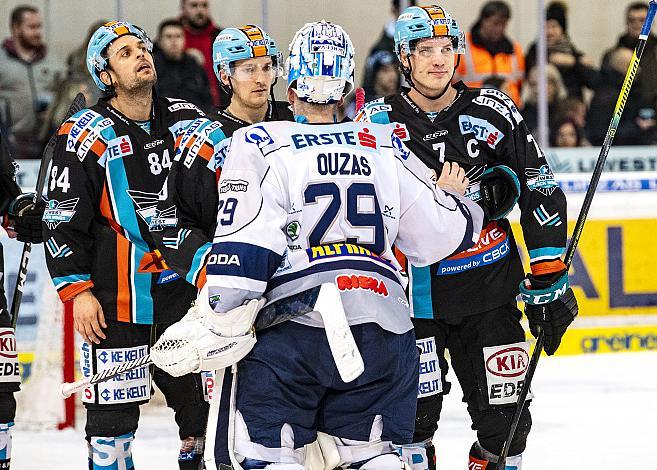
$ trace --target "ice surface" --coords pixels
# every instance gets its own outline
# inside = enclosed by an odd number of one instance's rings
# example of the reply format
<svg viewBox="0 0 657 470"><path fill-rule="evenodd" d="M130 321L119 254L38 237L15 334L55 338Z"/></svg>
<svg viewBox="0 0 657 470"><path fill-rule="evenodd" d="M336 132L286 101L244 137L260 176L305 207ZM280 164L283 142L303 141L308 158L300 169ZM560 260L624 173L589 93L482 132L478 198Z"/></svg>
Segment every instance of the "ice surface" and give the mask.
<svg viewBox="0 0 657 470"><path fill-rule="evenodd" d="M534 392L536 396L531 408L534 422L523 464L525 470L575 469L580 470L657 469L653 455L657 446L657 433L653 424L657 421L657 352L643 352L542 358L534 379ZM86 449L82 427L78 430L37 432L24 430L16 423L13 445L13 470L68 469L86 469ZM167 408L143 407L140 427L133 449L136 469L177 470L178 438L172 414ZM446 397L437 440L439 470L466 470L467 452L475 438L455 378L452 374L453 391Z"/></svg>

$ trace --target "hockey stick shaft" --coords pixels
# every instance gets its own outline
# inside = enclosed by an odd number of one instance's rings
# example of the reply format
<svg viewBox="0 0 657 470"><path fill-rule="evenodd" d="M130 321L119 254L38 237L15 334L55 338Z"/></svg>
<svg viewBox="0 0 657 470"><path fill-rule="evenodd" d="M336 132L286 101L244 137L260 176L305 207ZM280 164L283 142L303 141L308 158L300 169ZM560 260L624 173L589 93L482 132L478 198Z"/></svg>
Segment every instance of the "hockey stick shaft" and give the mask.
<svg viewBox="0 0 657 470"><path fill-rule="evenodd" d="M635 77L639 66L640 60L650 33L657 9L657 0L651 0L649 6L648 13L623 82L606 136L604 140L595 166L591 176L591 180L576 222L571 239L564 258L566 269L570 268L577 246L581 237L594 195L616 132ZM509 431L497 464L496 470L504 470L508 452L526 402L532 379L537 366L544 343L544 331L540 330L532 357L528 366L526 375Z"/></svg>
<svg viewBox="0 0 657 470"><path fill-rule="evenodd" d="M22 299L25 282L27 278L27 269L31 252L32 242L25 242L23 248L16 283L12 299L11 310L11 325L15 330L17 323L19 310ZM51 136L43 151L38 174L33 203L34 206L41 196L46 182L49 166L53 158L57 135L57 130ZM64 121L68 119L73 115L86 107L86 103L83 93L78 93L74 99L66 114Z"/></svg>

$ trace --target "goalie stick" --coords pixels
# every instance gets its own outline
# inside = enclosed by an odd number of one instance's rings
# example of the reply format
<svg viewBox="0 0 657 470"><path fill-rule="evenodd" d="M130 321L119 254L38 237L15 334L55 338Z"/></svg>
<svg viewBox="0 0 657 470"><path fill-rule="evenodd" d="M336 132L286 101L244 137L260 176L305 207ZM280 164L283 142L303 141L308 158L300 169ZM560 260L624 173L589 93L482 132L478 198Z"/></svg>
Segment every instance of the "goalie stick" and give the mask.
<svg viewBox="0 0 657 470"><path fill-rule="evenodd" d="M320 299L320 285L266 306L258 313L254 327L257 332L308 313L317 310L317 304L334 306L335 298L329 293ZM362 366L362 359L353 339L348 337L348 333L339 324L335 329L332 324L327 327L326 336L337 336L338 343L336 351L336 366L340 372L345 374L344 378L357 377L362 372L359 361ZM62 398L69 398L72 394L80 392L91 385L106 381L132 370L153 364L149 354L138 359L133 360L81 379L75 382L67 382L59 385L59 392ZM344 316L344 311L337 312Z"/></svg>
<svg viewBox="0 0 657 470"><path fill-rule="evenodd" d="M638 69L640 60L650 33L653 21L657 12L657 0L651 0L649 6L648 13L640 34L621 88L607 133L591 176L591 180L584 199L564 260L567 269L569 269L582 233L595 192L616 132L633 82ZM527 371L521 393L518 398L515 412L505 441L496 466L496 470L504 470L510 446L526 402L528 391L544 345L544 331L540 330Z"/></svg>
<svg viewBox="0 0 657 470"><path fill-rule="evenodd" d="M17 324L19 310L22 299L24 286L27 276L27 268L31 251L32 242L25 242L23 248L16 283L12 299L11 310L11 327L15 329ZM18 215L20 215L26 210L34 206L42 195L48 173L48 169L53 158L58 129L51 136L44 149L42 154L34 196L32 203L21 210ZM86 107L86 101L83 93L78 93L74 99L65 116L63 123L72 116ZM5 147L5 139L2 140L2 151L8 151Z"/></svg>

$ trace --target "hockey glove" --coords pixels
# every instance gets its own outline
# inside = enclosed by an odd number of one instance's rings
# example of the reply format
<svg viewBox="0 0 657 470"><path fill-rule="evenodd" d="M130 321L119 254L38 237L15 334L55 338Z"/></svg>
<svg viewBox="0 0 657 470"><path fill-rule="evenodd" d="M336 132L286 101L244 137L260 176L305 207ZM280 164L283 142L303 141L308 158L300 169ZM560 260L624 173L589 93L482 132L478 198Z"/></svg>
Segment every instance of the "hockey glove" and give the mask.
<svg viewBox="0 0 657 470"><path fill-rule="evenodd" d="M170 326L157 341L151 351L151 357L155 365L175 377L187 374L226 368L238 362L251 351L256 342L255 334L252 324L258 312L264 303L264 299L252 299L243 305L225 313L216 313L203 304L208 300L203 301L200 295L197 305L192 307L180 321Z"/></svg>
<svg viewBox="0 0 657 470"><path fill-rule="evenodd" d="M516 174L510 167L503 165L499 165L488 168L482 175L480 182L480 192L483 210L488 220L495 220L504 218L514 207L520 195L520 184Z"/></svg>
<svg viewBox="0 0 657 470"><path fill-rule="evenodd" d="M42 219L45 207L45 204L40 198L36 204L33 204L34 193L26 193L20 195L9 204L8 217L14 221L14 230L17 234L17 239L22 242L27 243L43 243L42 226Z"/></svg>
<svg viewBox="0 0 657 470"><path fill-rule="evenodd" d="M530 274L520 285L520 294L525 304L525 313L527 317L532 335L536 338L539 336L540 330L544 330L544 349L549 356L556 352L567 329L578 314L578 305L572 289L568 285L568 272L564 270L547 279L542 276L538 277Z"/></svg>

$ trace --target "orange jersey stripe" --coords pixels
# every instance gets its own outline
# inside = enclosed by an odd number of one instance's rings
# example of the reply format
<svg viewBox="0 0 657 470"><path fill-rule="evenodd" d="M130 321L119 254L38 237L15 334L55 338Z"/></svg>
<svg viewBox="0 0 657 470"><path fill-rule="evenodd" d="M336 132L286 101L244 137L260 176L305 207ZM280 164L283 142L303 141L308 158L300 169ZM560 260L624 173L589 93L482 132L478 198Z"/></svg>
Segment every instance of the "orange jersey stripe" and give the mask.
<svg viewBox="0 0 657 470"><path fill-rule="evenodd" d="M208 144L204 143L198 151L198 155L207 161L210 161L214 152L212 147Z"/></svg>
<svg viewBox="0 0 657 470"><path fill-rule="evenodd" d="M105 151L107 147L108 146L99 139L97 139L93 144L90 149L99 159L102 156Z"/></svg>
<svg viewBox="0 0 657 470"><path fill-rule="evenodd" d="M197 288L200 289L206 284L207 278L206 270L206 266L204 266L199 273L196 283Z"/></svg>
<svg viewBox="0 0 657 470"><path fill-rule="evenodd" d="M567 269L563 261L559 259L560 260L549 261L536 263L531 265L532 274L537 275L553 274Z"/></svg>
<svg viewBox="0 0 657 470"><path fill-rule="evenodd" d="M73 123L71 122L64 122L60 127L58 133L58 135L67 135L70 131L73 125Z"/></svg>
<svg viewBox="0 0 657 470"><path fill-rule="evenodd" d="M131 295L129 281L130 274L129 270L130 242L124 237L118 234L116 235L117 276L117 296L116 300L117 306L117 321L131 322Z"/></svg>
<svg viewBox="0 0 657 470"><path fill-rule="evenodd" d="M93 287L94 283L91 281L85 281L83 282L79 282L68 285L62 289L57 292L62 302L66 302L70 300L78 294L84 291Z"/></svg>

